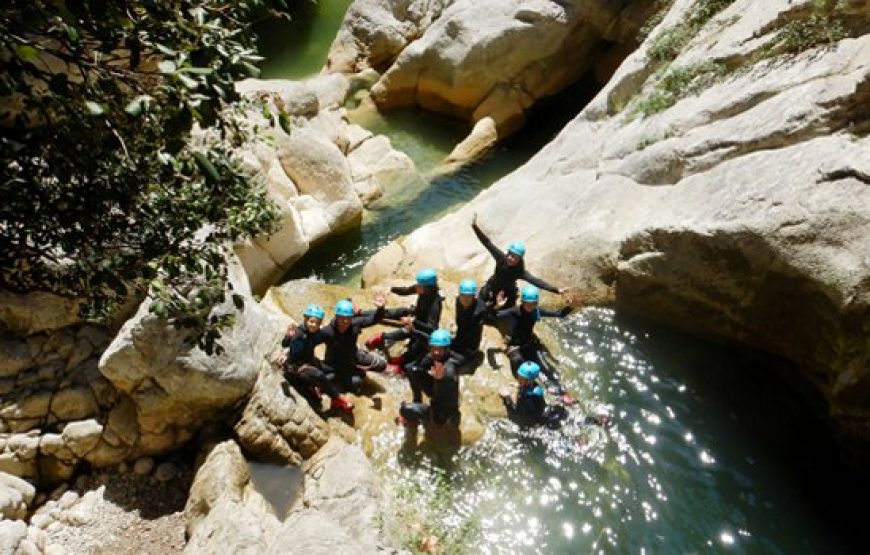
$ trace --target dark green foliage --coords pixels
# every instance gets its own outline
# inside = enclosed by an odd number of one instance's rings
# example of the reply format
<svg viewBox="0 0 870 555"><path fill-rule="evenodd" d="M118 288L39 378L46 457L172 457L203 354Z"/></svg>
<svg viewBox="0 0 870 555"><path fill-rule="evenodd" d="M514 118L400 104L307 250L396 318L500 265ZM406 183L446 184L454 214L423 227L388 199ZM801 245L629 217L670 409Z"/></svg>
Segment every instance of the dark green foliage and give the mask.
<svg viewBox="0 0 870 555"><path fill-rule="evenodd" d="M262 188L252 184L228 149L247 139L229 105L238 100L233 81L257 74L258 61L249 30L255 11L264 9L269 0L250 0L246 2L81 0L75 1L12 0L0 8L0 152L0 270L0 288L21 292L40 290L86 299L86 316L99 319L135 290L142 292L151 283L157 300L152 309L178 326L193 329L202 346L212 349L220 328L232 322L228 317L207 317L209 307L224 300L225 273L221 250L226 242L270 230L277 213ZM189 139L192 126L214 129L220 140L200 141L195 148Z"/></svg>
<svg viewBox="0 0 870 555"><path fill-rule="evenodd" d="M706 62L690 66L673 69L669 69L656 84L652 92L647 96L639 101L632 111L632 115L639 114L646 116L660 112L670 107L682 98L697 94L710 86L727 74L727 69L723 64L715 62Z"/></svg>

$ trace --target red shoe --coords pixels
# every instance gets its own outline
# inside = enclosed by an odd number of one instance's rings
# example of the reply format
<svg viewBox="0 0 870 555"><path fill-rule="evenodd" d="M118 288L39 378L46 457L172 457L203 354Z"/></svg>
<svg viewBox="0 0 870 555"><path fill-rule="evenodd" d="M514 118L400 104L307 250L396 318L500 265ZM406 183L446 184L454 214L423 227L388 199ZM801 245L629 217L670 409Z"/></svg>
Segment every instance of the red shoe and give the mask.
<svg viewBox="0 0 870 555"><path fill-rule="evenodd" d="M398 364L390 363L386 367L385 372L387 375L394 376L405 376L404 367Z"/></svg>
<svg viewBox="0 0 870 555"><path fill-rule="evenodd" d="M368 339L365 343L365 347L370 350L372 350L383 347L384 341L383 333L380 333Z"/></svg>
<svg viewBox="0 0 870 555"><path fill-rule="evenodd" d="M351 412L353 408L353 404L343 395L339 395L338 397L331 399L331 408L335 408L347 412Z"/></svg>

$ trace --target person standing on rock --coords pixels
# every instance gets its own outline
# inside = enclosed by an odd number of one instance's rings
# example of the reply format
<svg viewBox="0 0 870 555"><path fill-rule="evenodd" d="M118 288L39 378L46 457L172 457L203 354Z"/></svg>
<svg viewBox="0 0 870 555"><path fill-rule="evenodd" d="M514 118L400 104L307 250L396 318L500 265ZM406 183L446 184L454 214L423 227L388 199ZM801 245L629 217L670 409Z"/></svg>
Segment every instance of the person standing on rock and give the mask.
<svg viewBox="0 0 870 555"><path fill-rule="evenodd" d="M515 241L509 244L506 251L501 251L477 225L477 214L473 215L472 228L478 239L491 255L496 263L495 269L492 275L480 290L479 297L489 304L493 306L500 291L504 293L506 299L505 308L510 308L516 305L517 297L517 280L521 279L544 290L564 295L568 292L567 288L558 288L535 276L525 269L524 260L526 250L523 242Z"/></svg>
<svg viewBox="0 0 870 555"><path fill-rule="evenodd" d="M335 310L335 318L321 330L326 346L323 368L329 378L346 391L358 392L363 384L365 371L383 371L386 367L386 360L378 354L359 349L357 342L362 329L376 324L383 318L385 300L383 295L378 295L374 301L376 309L372 314L356 315L353 303L348 300L342 300L337 303Z"/></svg>
<svg viewBox="0 0 870 555"><path fill-rule="evenodd" d="M370 349L384 347L405 339L410 339L403 354L398 357L394 363L398 369L419 359L426 354L426 339L420 334L413 333L416 328L428 334L438 328L442 310L442 299L438 286L437 275L434 269L422 269L416 276L416 284L408 286L396 286L389 289L393 293L399 295L417 295L417 300L415 304L409 307L389 310L386 317L393 319L401 319L405 327L394 331L381 333L373 337L366 342L366 347Z"/></svg>
<svg viewBox="0 0 870 555"><path fill-rule="evenodd" d="M526 285L523 289L521 295L521 305L497 311L495 316L496 324L507 324L509 330L508 351L512 371L515 377L521 364L527 360L536 363L565 402L573 402L572 398L566 393L559 380L558 371L543 361L542 353L543 347L534 331L535 324L543 317L564 317L571 313L571 307L567 306L558 312L538 307L540 295L538 288L533 285Z"/></svg>
<svg viewBox="0 0 870 555"><path fill-rule="evenodd" d="M316 357L314 349L326 339L320 330L324 314L323 308L315 304L309 304L303 313L303 328L293 323L289 324L281 345L288 350L279 360L284 372L284 376L290 384L306 397L313 408L320 409L320 392L326 393L331 401L331 407L346 411L352 410L352 405L345 396L341 395L322 368L322 362Z"/></svg>
<svg viewBox="0 0 870 555"><path fill-rule="evenodd" d="M460 418L459 401L459 367L462 363L462 358L450 351L451 337L447 330L437 328L429 337L429 353L418 362L408 367L408 376L412 391L412 403L402 402L398 421L404 425L414 427L422 420L427 418L439 426L453 424L458 427ZM430 400L430 404L422 403L422 395L425 391Z"/></svg>

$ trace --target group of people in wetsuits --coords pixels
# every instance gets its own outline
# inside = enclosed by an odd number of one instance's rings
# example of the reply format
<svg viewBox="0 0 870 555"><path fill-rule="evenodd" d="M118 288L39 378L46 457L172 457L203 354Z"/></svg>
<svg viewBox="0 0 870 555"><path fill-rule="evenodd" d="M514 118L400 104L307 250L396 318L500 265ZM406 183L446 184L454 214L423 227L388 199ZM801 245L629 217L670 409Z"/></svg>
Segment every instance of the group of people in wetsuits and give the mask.
<svg viewBox="0 0 870 555"><path fill-rule="evenodd" d="M570 306L556 312L539 307L540 289L561 294L567 293L532 275L524 266L525 245L513 241L504 252L497 248L478 226L475 218L471 228L496 262L495 272L479 290L473 278L460 282L457 299L455 336L440 327L442 303L436 271L429 269L420 270L413 285L390 288L396 295L416 295L416 302L409 307L386 309L384 294L376 295L373 310L360 311L348 300L340 300L335 307L335 319L323 326L324 309L313 303L304 310L302 326L290 325L281 345L288 350L281 360L288 381L301 392L314 391L308 400L318 408L320 391L331 397L331 407L350 412L352 405L342 392L359 392L366 371L406 374L412 391L412 402L403 402L397 420L407 426L415 426L422 421L443 425L451 423L458 426L460 417L459 376L465 370L478 364L483 359L479 350L484 325L496 326L507 338L507 353L518 388L515 396L505 389L500 392L511 420L528 425L551 423L556 413L545 401L543 388L537 382L542 372L553 390L567 403L571 399L561 386L557 371L543 356L543 347L534 332L534 326L543 317L565 317L571 312ZM375 335L365 343L366 350L358 347L358 338L362 329L377 324L394 325L397 329ZM383 355L391 345L406 340L408 344L401 355L390 359ZM326 346L324 360L317 359L313 349L323 342ZM518 293L517 280L529 282ZM430 402L423 403L423 392Z"/></svg>

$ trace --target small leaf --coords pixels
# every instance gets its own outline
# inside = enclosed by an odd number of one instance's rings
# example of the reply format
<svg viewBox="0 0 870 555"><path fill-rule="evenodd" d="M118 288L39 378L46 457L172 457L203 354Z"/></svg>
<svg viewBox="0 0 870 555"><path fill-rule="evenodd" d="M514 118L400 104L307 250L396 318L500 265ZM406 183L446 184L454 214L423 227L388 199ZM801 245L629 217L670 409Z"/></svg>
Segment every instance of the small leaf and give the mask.
<svg viewBox="0 0 870 555"><path fill-rule="evenodd" d="M29 62L35 60L39 55L39 51L35 48L31 46L27 45L21 45L16 50L16 54L21 61L25 62Z"/></svg>
<svg viewBox="0 0 870 555"><path fill-rule="evenodd" d="M176 64L171 60L163 60L158 64L158 68L160 72L165 74L172 73L176 70Z"/></svg>
<svg viewBox="0 0 870 555"><path fill-rule="evenodd" d="M125 111L133 117L137 117L146 111L152 99L152 97L148 95L139 95L127 104Z"/></svg>
<svg viewBox="0 0 870 555"><path fill-rule="evenodd" d="M101 115L105 113L105 105L89 100L84 103L88 111L92 115Z"/></svg>
<svg viewBox="0 0 870 555"><path fill-rule="evenodd" d="M203 173L210 179L216 181L220 180L217 170L210 160L201 152L194 151L192 155Z"/></svg>
<svg viewBox="0 0 870 555"><path fill-rule="evenodd" d="M177 51L158 43L153 44L157 50L164 54L168 56L172 56L173 57L177 55Z"/></svg>
<svg viewBox="0 0 870 555"><path fill-rule="evenodd" d="M243 310L244 306L244 299L241 295L237 294L233 294L232 299L233 303L238 310Z"/></svg>
<svg viewBox="0 0 870 555"><path fill-rule="evenodd" d="M178 73L178 78L186 88L193 90L197 89L199 85L199 82L183 74Z"/></svg>

